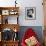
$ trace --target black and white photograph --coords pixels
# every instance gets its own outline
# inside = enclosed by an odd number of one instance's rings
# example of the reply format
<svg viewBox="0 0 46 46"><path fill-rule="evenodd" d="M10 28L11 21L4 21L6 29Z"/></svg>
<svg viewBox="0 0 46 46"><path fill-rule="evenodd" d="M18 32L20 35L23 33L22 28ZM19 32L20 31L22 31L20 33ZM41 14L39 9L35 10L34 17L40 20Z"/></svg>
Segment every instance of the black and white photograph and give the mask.
<svg viewBox="0 0 46 46"><path fill-rule="evenodd" d="M33 19L31 20L36 19L36 8L34 7L26 7L25 10L26 15L26 19Z"/></svg>

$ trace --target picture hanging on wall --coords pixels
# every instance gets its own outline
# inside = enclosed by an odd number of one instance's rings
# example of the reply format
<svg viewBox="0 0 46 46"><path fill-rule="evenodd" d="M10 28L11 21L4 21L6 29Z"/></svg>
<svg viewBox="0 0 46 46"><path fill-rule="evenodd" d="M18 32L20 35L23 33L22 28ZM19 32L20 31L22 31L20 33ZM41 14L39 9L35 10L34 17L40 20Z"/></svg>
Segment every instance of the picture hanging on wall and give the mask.
<svg viewBox="0 0 46 46"><path fill-rule="evenodd" d="M25 10L26 17L25 15L25 17L28 21L28 19L31 20L35 20L36 18L36 8L34 7L26 7Z"/></svg>

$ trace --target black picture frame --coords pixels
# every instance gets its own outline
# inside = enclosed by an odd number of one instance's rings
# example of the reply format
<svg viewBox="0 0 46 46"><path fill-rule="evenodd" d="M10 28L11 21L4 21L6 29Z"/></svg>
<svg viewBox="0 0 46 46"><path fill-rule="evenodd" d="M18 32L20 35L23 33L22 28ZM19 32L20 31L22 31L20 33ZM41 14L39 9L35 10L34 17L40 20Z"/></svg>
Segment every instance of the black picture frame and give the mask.
<svg viewBox="0 0 46 46"><path fill-rule="evenodd" d="M35 20L36 18L36 8L34 7L26 7L25 10L25 18L28 20Z"/></svg>

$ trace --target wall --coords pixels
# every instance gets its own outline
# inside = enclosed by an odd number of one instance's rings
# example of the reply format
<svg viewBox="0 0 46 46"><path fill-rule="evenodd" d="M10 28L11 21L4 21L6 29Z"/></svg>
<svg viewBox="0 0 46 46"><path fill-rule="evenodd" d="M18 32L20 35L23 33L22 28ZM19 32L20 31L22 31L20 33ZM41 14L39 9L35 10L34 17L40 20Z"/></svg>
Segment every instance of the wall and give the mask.
<svg viewBox="0 0 46 46"><path fill-rule="evenodd" d="M42 0L28 0L30 1L26 0L17 0L18 6L20 7L19 14L20 15L19 18L19 22L20 26L43 26L44 22L43 24L43 11ZM36 20L26 20L25 17L25 7L36 7ZM3 6L1 7L6 6L4 7L9 6L14 6L15 5L14 1L16 0L8 0L10 1L6 0L0 0L0 6Z"/></svg>
<svg viewBox="0 0 46 46"><path fill-rule="evenodd" d="M14 1L16 0L0 0L0 6L3 7L7 7L14 6Z"/></svg>
<svg viewBox="0 0 46 46"><path fill-rule="evenodd" d="M28 28L32 28L37 35L38 38L41 43L43 43L43 39L44 35L43 37L42 27L40 26L21 26L20 29L19 35L20 43L24 35L25 31L27 31Z"/></svg>
<svg viewBox="0 0 46 46"><path fill-rule="evenodd" d="M20 22L19 24L23 26L42 26L43 24L43 9L42 11L43 7L42 4L42 0L28 0L30 1L26 0L22 1L24 0L22 0L17 2L20 2L21 8L20 7L21 12L20 10L20 16L19 21L20 19L19 23ZM36 20L25 20L25 7L36 7Z"/></svg>

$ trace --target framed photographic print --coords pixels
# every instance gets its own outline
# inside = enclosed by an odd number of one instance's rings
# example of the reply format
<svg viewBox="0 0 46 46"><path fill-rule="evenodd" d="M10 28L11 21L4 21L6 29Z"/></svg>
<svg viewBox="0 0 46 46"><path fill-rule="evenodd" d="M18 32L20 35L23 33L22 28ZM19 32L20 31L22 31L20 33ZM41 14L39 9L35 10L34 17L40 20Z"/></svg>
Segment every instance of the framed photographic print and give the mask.
<svg viewBox="0 0 46 46"><path fill-rule="evenodd" d="M2 10L2 15L9 15L9 10Z"/></svg>
<svg viewBox="0 0 46 46"><path fill-rule="evenodd" d="M31 20L35 20L36 18L36 8L34 7L27 7L25 8L26 16L25 17L28 21L28 19Z"/></svg>

